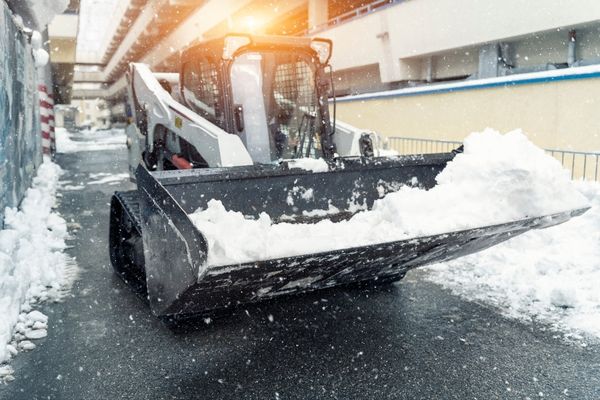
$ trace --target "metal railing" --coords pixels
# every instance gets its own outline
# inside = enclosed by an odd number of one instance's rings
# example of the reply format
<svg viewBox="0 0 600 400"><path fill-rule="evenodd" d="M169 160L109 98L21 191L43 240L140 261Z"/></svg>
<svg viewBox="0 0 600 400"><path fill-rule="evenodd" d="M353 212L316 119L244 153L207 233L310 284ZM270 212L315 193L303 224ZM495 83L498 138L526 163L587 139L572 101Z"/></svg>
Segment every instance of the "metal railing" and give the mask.
<svg viewBox="0 0 600 400"><path fill-rule="evenodd" d="M558 160L563 166L571 172L571 179L582 179L594 181L599 181L600 175L600 153L575 151L554 149L545 149L545 151ZM388 137L389 148L403 154L408 154L449 152L459 147L463 143L459 141L440 140L406 137Z"/></svg>
<svg viewBox="0 0 600 400"><path fill-rule="evenodd" d="M545 151L549 153L558 160L560 161L563 166L571 171L571 179L581 179L597 181L599 180L599 168L600 153L574 151L551 149L545 149Z"/></svg>
<svg viewBox="0 0 600 400"><path fill-rule="evenodd" d="M339 15L330 19L326 22L310 29L305 29L295 34L303 37L304 36L310 33L311 34L337 26L350 21L354 19L368 15L376 11L382 10L390 6L401 3L406 0L375 0L368 4Z"/></svg>
<svg viewBox="0 0 600 400"><path fill-rule="evenodd" d="M449 152L459 147L463 142L457 141L426 139L407 137L388 137L389 145L390 149L397 151L401 154L417 154L438 153Z"/></svg>

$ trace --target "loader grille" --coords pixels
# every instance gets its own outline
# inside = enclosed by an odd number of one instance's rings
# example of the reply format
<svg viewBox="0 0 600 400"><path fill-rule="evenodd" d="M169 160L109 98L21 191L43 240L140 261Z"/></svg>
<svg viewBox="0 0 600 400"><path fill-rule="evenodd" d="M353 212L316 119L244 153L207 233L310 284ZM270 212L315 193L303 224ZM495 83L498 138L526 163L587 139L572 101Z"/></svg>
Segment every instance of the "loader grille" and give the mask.
<svg viewBox="0 0 600 400"><path fill-rule="evenodd" d="M223 116L218 112L221 92L219 86L218 69L216 64L207 59L201 59L185 64L183 71L183 90L185 102L195 111L199 113L205 118L223 128Z"/></svg>
<svg viewBox="0 0 600 400"><path fill-rule="evenodd" d="M313 70L305 60L295 60L291 62L278 64L275 70L274 83L273 81L275 101L284 117L279 119L279 129L296 145L291 154L292 158L307 157L315 157L317 152L320 148L317 125L318 103L315 87L315 78Z"/></svg>
<svg viewBox="0 0 600 400"><path fill-rule="evenodd" d="M297 107L302 108L306 111L314 114L316 111L316 96L314 84L314 75L312 70L305 61L297 61L297 62L281 64L277 66L275 76L275 89L282 99L278 101L279 105L284 107L293 103L295 103Z"/></svg>
<svg viewBox="0 0 600 400"><path fill-rule="evenodd" d="M197 96L206 104L214 106L220 97L220 93L218 83L218 78L216 65L207 61L199 62L199 69L198 71L200 79L200 84L198 87L198 91Z"/></svg>

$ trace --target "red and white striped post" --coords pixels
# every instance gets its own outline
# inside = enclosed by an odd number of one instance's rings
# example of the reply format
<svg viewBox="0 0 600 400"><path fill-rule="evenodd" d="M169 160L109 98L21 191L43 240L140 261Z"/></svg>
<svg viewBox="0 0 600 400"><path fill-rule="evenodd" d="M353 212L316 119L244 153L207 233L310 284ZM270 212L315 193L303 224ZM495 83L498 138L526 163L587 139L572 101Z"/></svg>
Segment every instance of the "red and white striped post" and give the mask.
<svg viewBox="0 0 600 400"><path fill-rule="evenodd" d="M53 158L55 156L56 150L55 127L54 97L52 93L48 93L48 101L50 105L49 114L50 137L50 152Z"/></svg>
<svg viewBox="0 0 600 400"><path fill-rule="evenodd" d="M53 156L55 147L54 122L53 98L51 94L48 94L47 86L44 84L38 84L40 111L42 142L42 153L48 155Z"/></svg>

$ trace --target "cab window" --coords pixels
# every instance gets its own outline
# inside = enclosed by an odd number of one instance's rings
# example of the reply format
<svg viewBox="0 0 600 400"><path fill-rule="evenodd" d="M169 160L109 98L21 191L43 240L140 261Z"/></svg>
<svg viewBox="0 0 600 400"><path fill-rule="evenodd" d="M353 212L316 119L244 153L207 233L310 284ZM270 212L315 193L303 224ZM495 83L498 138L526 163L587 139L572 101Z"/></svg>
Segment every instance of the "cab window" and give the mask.
<svg viewBox="0 0 600 400"><path fill-rule="evenodd" d="M199 58L201 59L186 63L183 70L183 96L186 103L190 108L211 122L223 128L224 122L223 114L221 105L217 64L206 58Z"/></svg>

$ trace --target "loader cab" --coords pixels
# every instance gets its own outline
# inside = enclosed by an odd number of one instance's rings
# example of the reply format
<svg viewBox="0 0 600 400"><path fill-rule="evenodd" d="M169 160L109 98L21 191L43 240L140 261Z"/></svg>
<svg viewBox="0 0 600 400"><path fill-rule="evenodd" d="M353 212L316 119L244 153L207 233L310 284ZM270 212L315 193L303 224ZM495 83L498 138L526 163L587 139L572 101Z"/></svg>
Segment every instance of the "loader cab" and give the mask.
<svg viewBox="0 0 600 400"><path fill-rule="evenodd" d="M255 163L266 164L277 162L282 159L330 157L334 152L328 107L329 77L325 72L331 51L331 42L323 39L296 38L273 36L228 35L223 38L200 44L182 54L181 95L188 107L231 134L238 135Z"/></svg>

